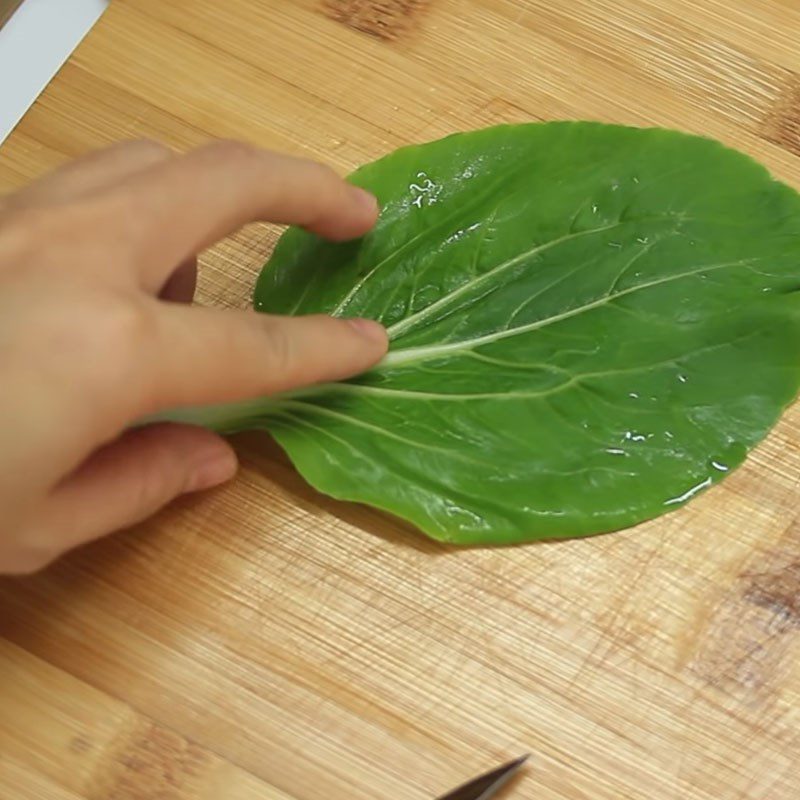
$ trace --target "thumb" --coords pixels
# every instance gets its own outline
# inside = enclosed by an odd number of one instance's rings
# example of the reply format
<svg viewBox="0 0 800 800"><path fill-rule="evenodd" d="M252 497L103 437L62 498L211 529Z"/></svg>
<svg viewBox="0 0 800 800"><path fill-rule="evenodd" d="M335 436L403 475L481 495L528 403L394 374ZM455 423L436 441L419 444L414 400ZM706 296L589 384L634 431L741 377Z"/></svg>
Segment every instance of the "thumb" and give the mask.
<svg viewBox="0 0 800 800"><path fill-rule="evenodd" d="M21 543L32 561L40 561L29 566L35 570L69 549L119 529L133 525L151 515L179 495L212 487L232 478L237 468L236 456L229 444L209 431L189 426L162 424L131 431L97 451L75 472L53 490L26 535L21 536Z"/></svg>
<svg viewBox="0 0 800 800"><path fill-rule="evenodd" d="M149 387L140 401L146 407L134 410L140 414L151 414L170 407L220 403L268 395L316 383L349 378L370 368L384 356L389 345L386 331L379 323L364 319L339 319L323 315L287 317L256 313L161 304L155 325L147 326L150 347L139 348L137 355L143 375L136 385Z"/></svg>

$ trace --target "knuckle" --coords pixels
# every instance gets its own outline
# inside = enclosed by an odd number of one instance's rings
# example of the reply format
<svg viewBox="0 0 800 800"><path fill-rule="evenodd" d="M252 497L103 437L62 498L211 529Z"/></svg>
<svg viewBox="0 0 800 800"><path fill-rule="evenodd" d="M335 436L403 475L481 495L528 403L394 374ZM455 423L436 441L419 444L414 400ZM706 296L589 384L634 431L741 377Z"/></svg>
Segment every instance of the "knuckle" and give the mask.
<svg viewBox="0 0 800 800"><path fill-rule="evenodd" d="M164 160L172 155L172 151L165 145L155 140L146 138L132 140L125 145L131 154L155 162Z"/></svg>
<svg viewBox="0 0 800 800"><path fill-rule="evenodd" d="M136 301L132 298L118 297L112 294L99 308L96 312L96 322L95 335L104 339L113 349L120 348L125 354L132 348L139 348L148 339L152 332L154 323L151 313L144 304Z"/></svg>
<svg viewBox="0 0 800 800"><path fill-rule="evenodd" d="M75 371L88 386L96 387L102 396L111 395L106 386L127 386L126 399L132 403L141 400L151 388L148 381L148 365L154 357L152 343L155 336L154 328L157 323L152 314L143 303L107 292L100 294L83 307L85 311L84 323L65 332L64 339L78 344L73 351L86 354L83 364L75 365Z"/></svg>
<svg viewBox="0 0 800 800"><path fill-rule="evenodd" d="M268 319L264 324L266 329L266 339L265 356L270 374L268 378L272 381L277 378L290 374L294 366L294 349L292 339L284 327Z"/></svg>
<svg viewBox="0 0 800 800"><path fill-rule="evenodd" d="M136 522L140 518L148 515L166 502L170 497L176 493L176 487L171 486L171 469L172 461L169 453L165 447L156 447L146 470L141 470L133 483L131 494L134 499L133 506L135 510L132 522Z"/></svg>
<svg viewBox="0 0 800 800"><path fill-rule="evenodd" d="M124 362L134 349L141 347L150 333L152 325L151 314L143 303L134 297L128 297L122 292L100 290L83 284L78 291L70 293L71 307L63 309L56 309L49 319L48 327L52 337L60 341L65 351L76 356L84 354L83 362L88 369L115 361ZM74 363L77 368L81 363Z"/></svg>
<svg viewBox="0 0 800 800"><path fill-rule="evenodd" d="M70 257L69 246L70 240L79 224L72 209L66 209L57 217L41 206L27 205L22 201L18 203L12 196L3 212L0 222L0 256L4 264L21 263L31 266L57 266L55 253L59 253L60 259Z"/></svg>
<svg viewBox="0 0 800 800"><path fill-rule="evenodd" d="M326 164L309 160L305 160L304 164L309 173L316 182L328 189L338 189L342 181L340 177L333 168Z"/></svg>
<svg viewBox="0 0 800 800"><path fill-rule="evenodd" d="M62 205L55 214L47 205L28 204L22 195L18 205L12 196L0 220L0 236L3 244L28 262L46 263L53 266L62 266L65 259L81 262L80 253L86 254L98 241L105 251L111 249L111 244L106 239L108 232L102 207L98 208L96 201L77 201ZM93 237L87 240L89 232ZM91 247L86 242L92 242Z"/></svg>
<svg viewBox="0 0 800 800"><path fill-rule="evenodd" d="M27 534L21 543L0 552L0 573L14 575L30 575L42 570L54 561L60 554L51 537L38 533L36 534Z"/></svg>
<svg viewBox="0 0 800 800"><path fill-rule="evenodd" d="M2 230L5 236L12 240L17 240L39 245L43 237L49 235L53 227L53 215L42 209L34 206L16 205L13 194L9 200L2 221Z"/></svg>
<svg viewBox="0 0 800 800"><path fill-rule="evenodd" d="M90 303L81 306L85 311L85 320L76 334L64 333L73 344L72 352L85 354L84 358L72 367L77 382L93 395L92 408L98 422L103 421L116 425L125 417L138 414L151 400L156 387L157 370L153 367L159 357L156 345L158 320L154 311L138 299L110 292L96 294Z"/></svg>
<svg viewBox="0 0 800 800"><path fill-rule="evenodd" d="M159 426L153 429L140 431L138 435L147 440L148 455L145 468L139 469L131 483L130 492L132 512L127 524L132 524L156 511L184 490L189 471L182 456L182 452L168 432Z"/></svg>
<svg viewBox="0 0 800 800"><path fill-rule="evenodd" d="M207 154L215 158L236 163L248 163L259 157L260 151L253 145L244 141L234 140L219 140L203 148Z"/></svg>

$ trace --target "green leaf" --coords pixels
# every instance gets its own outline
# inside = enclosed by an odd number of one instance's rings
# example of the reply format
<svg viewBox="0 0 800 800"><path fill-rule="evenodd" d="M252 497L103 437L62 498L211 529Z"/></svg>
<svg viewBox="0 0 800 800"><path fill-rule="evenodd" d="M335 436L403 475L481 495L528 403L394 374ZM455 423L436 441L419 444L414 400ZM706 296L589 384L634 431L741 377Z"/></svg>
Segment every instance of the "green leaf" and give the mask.
<svg viewBox="0 0 800 800"><path fill-rule="evenodd" d="M591 534L625 527L674 509L728 474L766 433L796 393L800 379L800 321L793 292L800 286L800 197L750 159L709 140L675 132L584 123L551 123L496 127L401 150L357 171L351 179L376 193L384 210L376 229L358 243L332 244L295 228L283 236L256 286L256 307L263 312L299 314L322 312L379 319L391 333L391 352L377 368L349 382L320 386L220 413L219 427L267 426L308 481L327 495L377 506L411 522L433 538L459 543L500 543Z"/></svg>

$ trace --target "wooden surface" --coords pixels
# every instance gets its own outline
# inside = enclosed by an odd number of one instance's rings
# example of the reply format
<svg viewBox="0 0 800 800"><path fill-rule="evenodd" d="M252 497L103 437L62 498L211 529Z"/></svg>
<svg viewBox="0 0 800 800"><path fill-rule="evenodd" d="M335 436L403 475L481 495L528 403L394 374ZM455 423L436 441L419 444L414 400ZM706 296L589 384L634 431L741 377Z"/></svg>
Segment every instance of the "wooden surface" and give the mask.
<svg viewBox="0 0 800 800"><path fill-rule="evenodd" d="M0 0L0 29L22 3L24 0Z"/></svg>
<svg viewBox="0 0 800 800"><path fill-rule="evenodd" d="M150 523L74 554L40 576L0 583L0 795L19 800L290 800L427 799L507 757L531 750L530 768L506 796L524 800L795 800L800 794L800 411L794 407L742 470L683 510L634 530L595 539L501 550L450 551L434 545L367 509L333 502L311 491L263 435L238 440L244 468L233 486L175 505ZM0 189L9 190L67 159L124 137L156 137L182 150L212 137L235 137L328 161L343 172L405 143L506 120L578 118L671 126L715 136L761 159L781 178L800 188L800 6L793 0L231 0L118 0L0 151ZM257 224L217 246L202 258L201 302L245 306L254 277L275 239L276 229Z"/></svg>

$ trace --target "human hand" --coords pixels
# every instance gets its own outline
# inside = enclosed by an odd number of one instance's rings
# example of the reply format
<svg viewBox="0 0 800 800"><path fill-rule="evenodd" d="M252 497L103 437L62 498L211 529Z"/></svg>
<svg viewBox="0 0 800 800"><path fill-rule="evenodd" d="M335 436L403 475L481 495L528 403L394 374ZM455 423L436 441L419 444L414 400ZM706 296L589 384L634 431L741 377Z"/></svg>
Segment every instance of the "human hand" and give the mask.
<svg viewBox="0 0 800 800"><path fill-rule="evenodd" d="M194 292L196 253L249 221L263 220L300 225L338 241L362 235L374 225L378 212L374 198L317 164L260 151L239 143L217 143L180 157L152 142L131 142L113 147L67 166L17 193L0 198L0 485L0 572L31 572L71 548L145 518L178 495L215 486L231 478L236 470L235 453L221 437L197 427L167 424L127 430L133 421L172 407L233 401L358 374L379 360L387 349L386 333L378 323L314 316L293 318L187 306Z"/></svg>

